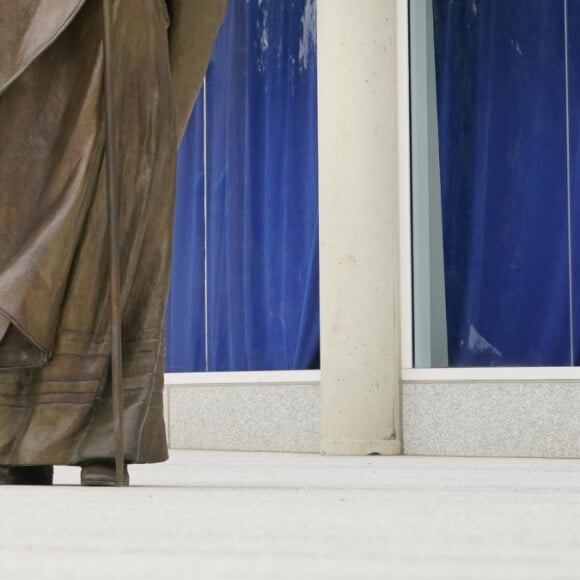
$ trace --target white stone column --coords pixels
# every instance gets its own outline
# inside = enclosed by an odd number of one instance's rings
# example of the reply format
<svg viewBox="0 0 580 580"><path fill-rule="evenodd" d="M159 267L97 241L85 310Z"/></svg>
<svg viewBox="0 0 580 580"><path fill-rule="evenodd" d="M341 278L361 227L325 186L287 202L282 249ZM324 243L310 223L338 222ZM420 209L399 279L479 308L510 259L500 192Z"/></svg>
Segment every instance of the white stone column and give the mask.
<svg viewBox="0 0 580 580"><path fill-rule="evenodd" d="M393 0L318 0L318 53L320 216L321 349L321 452L331 454L397 454L401 452L399 355L398 162L397 65L397 2Z"/></svg>

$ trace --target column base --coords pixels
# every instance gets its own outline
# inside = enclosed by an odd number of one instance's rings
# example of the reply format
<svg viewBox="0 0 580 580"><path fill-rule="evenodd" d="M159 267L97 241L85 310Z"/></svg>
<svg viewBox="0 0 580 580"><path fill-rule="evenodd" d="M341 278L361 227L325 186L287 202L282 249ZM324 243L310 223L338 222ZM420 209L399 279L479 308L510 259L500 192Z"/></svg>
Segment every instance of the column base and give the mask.
<svg viewBox="0 0 580 580"><path fill-rule="evenodd" d="M400 440L379 440L375 441L367 440L321 440L320 453L328 455L353 455L357 456L372 455L400 455L402 452L402 445Z"/></svg>

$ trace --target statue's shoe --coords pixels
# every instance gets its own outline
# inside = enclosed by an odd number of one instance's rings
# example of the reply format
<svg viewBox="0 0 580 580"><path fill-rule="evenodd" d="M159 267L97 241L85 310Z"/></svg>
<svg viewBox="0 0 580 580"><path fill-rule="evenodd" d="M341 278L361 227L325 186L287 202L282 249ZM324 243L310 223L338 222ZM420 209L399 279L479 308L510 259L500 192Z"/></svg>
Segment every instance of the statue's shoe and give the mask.
<svg viewBox="0 0 580 580"><path fill-rule="evenodd" d="M115 464L110 462L91 462L82 466L81 471L81 485L86 486L116 486L117 484ZM124 468L123 486L129 486L129 474L126 464Z"/></svg>
<svg viewBox="0 0 580 580"><path fill-rule="evenodd" d="M49 465L42 465L40 466L0 466L0 485L52 485L53 481L53 466Z"/></svg>

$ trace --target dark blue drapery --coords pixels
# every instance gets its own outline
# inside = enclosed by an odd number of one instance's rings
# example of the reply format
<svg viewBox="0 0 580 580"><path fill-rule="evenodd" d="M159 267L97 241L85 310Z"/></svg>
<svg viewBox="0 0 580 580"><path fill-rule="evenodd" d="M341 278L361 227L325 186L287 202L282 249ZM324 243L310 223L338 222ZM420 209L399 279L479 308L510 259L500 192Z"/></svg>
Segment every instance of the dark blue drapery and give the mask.
<svg viewBox="0 0 580 580"><path fill-rule="evenodd" d="M205 370L206 363L205 308L205 282L204 278L205 262L204 177L204 112L202 96L198 100L179 148L177 165L175 225L171 288L166 318L166 366L168 371L182 371Z"/></svg>
<svg viewBox="0 0 580 580"><path fill-rule="evenodd" d="M167 367L169 371L299 369L318 366L318 241L315 11L314 0L232 0L207 73L205 100L200 97L180 149L173 277L167 321ZM204 221L204 190L208 218ZM207 164L204 172L204 145Z"/></svg>
<svg viewBox="0 0 580 580"><path fill-rule="evenodd" d="M566 365L571 363L566 142L566 86L563 0L467 0L463 1L433 0L447 311L450 365ZM580 98L580 41L573 28L580 15L580 2L568 2L570 73L571 135L573 294L576 362L580 353L580 275L580 241L579 222L580 168L580 125L577 105Z"/></svg>

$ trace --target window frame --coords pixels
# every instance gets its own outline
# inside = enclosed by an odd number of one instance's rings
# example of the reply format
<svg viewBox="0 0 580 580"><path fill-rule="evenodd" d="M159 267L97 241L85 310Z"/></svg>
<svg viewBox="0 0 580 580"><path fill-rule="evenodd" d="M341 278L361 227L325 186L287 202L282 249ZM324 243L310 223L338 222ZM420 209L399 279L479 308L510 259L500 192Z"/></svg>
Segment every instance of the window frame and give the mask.
<svg viewBox="0 0 580 580"><path fill-rule="evenodd" d="M509 382L530 381L534 382L557 381L580 381L580 367L568 366L548 366L544 367L532 366L415 368L413 358L413 306L412 243L411 136L410 51L409 0L397 0L398 33L397 37L398 73L398 95L399 103L407 105L400 107L398 130L399 138L399 184L400 291L401 380L405 382L483 382L500 381Z"/></svg>

